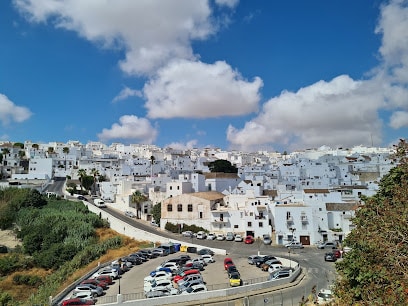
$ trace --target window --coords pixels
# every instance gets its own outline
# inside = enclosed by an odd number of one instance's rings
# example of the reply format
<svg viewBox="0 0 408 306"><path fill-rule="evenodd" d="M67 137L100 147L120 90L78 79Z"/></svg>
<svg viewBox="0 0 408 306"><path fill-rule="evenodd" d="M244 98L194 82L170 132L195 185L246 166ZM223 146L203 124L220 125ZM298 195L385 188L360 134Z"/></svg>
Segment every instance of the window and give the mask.
<svg viewBox="0 0 408 306"><path fill-rule="evenodd" d="M199 212L199 218L202 219L203 217L203 212Z"/></svg>
<svg viewBox="0 0 408 306"><path fill-rule="evenodd" d="M247 225L248 227L252 227L252 222L248 222Z"/></svg>
<svg viewBox="0 0 408 306"><path fill-rule="evenodd" d="M259 227L262 228L263 226L263 222L259 222Z"/></svg>
<svg viewBox="0 0 408 306"><path fill-rule="evenodd" d="M180 186L177 186L177 190L181 189L180 188Z"/></svg>
<svg viewBox="0 0 408 306"><path fill-rule="evenodd" d="M177 204L177 210L178 212L182 212L182 204Z"/></svg>
<svg viewBox="0 0 408 306"><path fill-rule="evenodd" d="M169 189L172 190L172 186L170 186Z"/></svg>
<svg viewBox="0 0 408 306"><path fill-rule="evenodd" d="M220 214L220 221L223 221L223 214Z"/></svg>
<svg viewBox="0 0 408 306"><path fill-rule="evenodd" d="M193 210L193 205L192 204L188 204L188 212L192 212Z"/></svg>
<svg viewBox="0 0 408 306"><path fill-rule="evenodd" d="M172 204L168 204L167 206L167 210L168 212L172 212Z"/></svg>
<svg viewBox="0 0 408 306"><path fill-rule="evenodd" d="M234 229L238 229L240 227L238 225L234 225Z"/></svg>

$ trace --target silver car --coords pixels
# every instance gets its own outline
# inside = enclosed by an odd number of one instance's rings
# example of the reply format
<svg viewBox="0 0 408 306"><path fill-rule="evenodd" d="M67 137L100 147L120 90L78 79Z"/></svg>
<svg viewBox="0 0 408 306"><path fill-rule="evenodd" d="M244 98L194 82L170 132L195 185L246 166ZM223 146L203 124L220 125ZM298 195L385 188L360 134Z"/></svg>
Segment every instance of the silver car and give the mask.
<svg viewBox="0 0 408 306"><path fill-rule="evenodd" d="M91 292L92 296L94 296L94 297L103 295L103 290L101 287L93 285L94 284L79 284L81 285L77 285L73 291L73 294L76 294L80 292Z"/></svg>

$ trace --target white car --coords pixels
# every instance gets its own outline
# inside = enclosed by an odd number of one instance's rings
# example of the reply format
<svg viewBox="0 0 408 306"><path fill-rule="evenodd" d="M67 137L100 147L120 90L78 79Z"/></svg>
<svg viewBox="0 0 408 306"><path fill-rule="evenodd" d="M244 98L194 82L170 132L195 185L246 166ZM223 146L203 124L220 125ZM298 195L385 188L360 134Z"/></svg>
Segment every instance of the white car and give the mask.
<svg viewBox="0 0 408 306"><path fill-rule="evenodd" d="M210 233L208 234L206 239L209 240L215 240L216 239L216 235L214 233Z"/></svg>
<svg viewBox="0 0 408 306"><path fill-rule="evenodd" d="M268 269L268 273L271 273L269 274L273 273L278 270L282 269L284 267L280 264L271 264Z"/></svg>
<svg viewBox="0 0 408 306"><path fill-rule="evenodd" d="M93 274L91 278L95 278L101 275L108 275L112 277L112 279L117 279L119 276L118 271L117 271L114 269L110 269L102 268L102 269Z"/></svg>
<svg viewBox="0 0 408 306"><path fill-rule="evenodd" d="M289 242L291 243L285 244L285 247L290 248L304 248L303 244L300 242L294 241Z"/></svg>
<svg viewBox="0 0 408 306"><path fill-rule="evenodd" d="M329 289L322 289L318 292L317 297L318 302L328 302L332 301L334 297L333 296L332 291Z"/></svg>
<svg viewBox="0 0 408 306"><path fill-rule="evenodd" d="M211 256L213 255L207 254L203 255L201 255L202 260L208 264L209 263L214 263L215 261L213 257Z"/></svg>
<svg viewBox="0 0 408 306"><path fill-rule="evenodd" d="M125 214L127 217L134 218L136 217L136 214L134 212L130 211L125 211Z"/></svg>
<svg viewBox="0 0 408 306"><path fill-rule="evenodd" d="M159 271L161 267L162 268L168 268L172 270L172 272L174 272L178 270L179 269L179 265L177 263L173 262L166 262L156 268L156 271Z"/></svg>
<svg viewBox="0 0 408 306"><path fill-rule="evenodd" d="M236 234L234 240L236 242L242 242L243 240L243 239L242 235L238 234Z"/></svg>
<svg viewBox="0 0 408 306"><path fill-rule="evenodd" d="M187 261L186 263L198 263L203 265L204 266L208 265L207 264L207 262L206 262L201 258L194 258L192 259Z"/></svg>
<svg viewBox="0 0 408 306"><path fill-rule="evenodd" d="M144 292L146 293L150 291L152 291L163 288L170 289L174 288L172 280L164 279L160 279L162 280L154 280L151 282L145 282L144 285Z"/></svg>
<svg viewBox="0 0 408 306"><path fill-rule="evenodd" d="M196 238L199 239L206 239L207 235L204 231L200 231L198 232L197 233Z"/></svg>
<svg viewBox="0 0 408 306"><path fill-rule="evenodd" d="M168 279L172 279L172 277L173 277L171 273L164 271L158 271L152 276L150 275L145 277L144 280L145 283L146 281L150 282L155 279L163 279L167 278Z"/></svg>
<svg viewBox="0 0 408 306"><path fill-rule="evenodd" d="M225 236L222 234L217 234L216 240L221 241L225 240Z"/></svg>
<svg viewBox="0 0 408 306"><path fill-rule="evenodd" d="M187 289L181 292L181 294L188 294L192 293L203 292L207 291L207 289L206 285L202 284L197 284L187 288Z"/></svg>
<svg viewBox="0 0 408 306"><path fill-rule="evenodd" d="M187 237L193 237L193 232L191 231L183 231L182 234L182 236Z"/></svg>

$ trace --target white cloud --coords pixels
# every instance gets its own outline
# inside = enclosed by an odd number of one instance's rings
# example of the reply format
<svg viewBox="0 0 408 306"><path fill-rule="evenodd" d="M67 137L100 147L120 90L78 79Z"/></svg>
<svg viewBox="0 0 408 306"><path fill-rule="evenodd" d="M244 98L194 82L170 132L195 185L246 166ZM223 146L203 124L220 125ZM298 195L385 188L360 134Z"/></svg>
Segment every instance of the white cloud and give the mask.
<svg viewBox="0 0 408 306"><path fill-rule="evenodd" d="M178 142L173 142L165 146L165 147L174 149L179 150L187 150L195 148L198 142L197 140L191 140L186 143Z"/></svg>
<svg viewBox="0 0 408 306"><path fill-rule="evenodd" d="M8 124L13 121L15 122L19 122L19 123L29 119L32 115L32 113L28 108L15 105L13 102L8 99L8 97L3 94L0 94L0 120L4 125Z"/></svg>
<svg viewBox="0 0 408 306"><path fill-rule="evenodd" d="M377 114L378 109L383 103L382 90L375 82L365 81L355 81L346 75L342 75L328 82L320 81L310 86L300 89L296 93L285 91L279 96L271 99L265 103L262 110L258 116L245 124L244 128L240 130L232 126L227 129L227 137L233 147L239 147L243 149L248 149L264 144L278 143L289 144L293 148L314 147L322 144L333 145L351 146L355 144L366 144L372 134L377 140L381 135L381 128L382 124Z"/></svg>
<svg viewBox="0 0 408 306"><path fill-rule="evenodd" d="M239 0L215 0L215 3L220 6L225 6L230 8L234 8L238 4Z"/></svg>
<svg viewBox="0 0 408 306"><path fill-rule="evenodd" d="M397 111L393 113L390 119L390 126L395 129L397 129L403 127L408 127L408 112L402 111Z"/></svg>
<svg viewBox="0 0 408 306"><path fill-rule="evenodd" d="M257 111L260 98L259 91L263 84L262 80L257 77L251 82L244 80L240 74L224 62L220 61L213 64L207 64L200 62L193 62L184 60L172 61L169 65L159 70L156 77L148 82L144 87L143 91L147 101L145 106L148 110L148 117L155 118L173 118L177 117L194 118L207 118L225 116L236 116L248 114L252 112Z"/></svg>
<svg viewBox="0 0 408 306"><path fill-rule="evenodd" d="M114 139L137 140L142 143L149 144L153 143L157 136L157 131L146 118L139 118L133 115L126 115L119 118L119 123L114 123L110 129L103 129L101 133L98 134L98 138L102 141L106 141Z"/></svg>
<svg viewBox="0 0 408 306"><path fill-rule="evenodd" d="M142 97L142 93L138 90L134 90L126 86L120 91L120 93L111 101L115 103L116 102L127 99L129 97L135 96L138 97Z"/></svg>
<svg viewBox="0 0 408 306"><path fill-rule="evenodd" d="M205 39L216 31L216 27L210 18L211 10L207 0L174 0L170 1L154 0L144 1L122 0L107 0L103 1L95 0L69 0L65 1L49 0L14 0L15 5L31 22L51 22L57 27L74 31L89 41L99 43L108 48L124 48L126 53L125 58L119 63L122 70L129 74L150 74L173 58L195 59L190 45L193 40Z"/></svg>

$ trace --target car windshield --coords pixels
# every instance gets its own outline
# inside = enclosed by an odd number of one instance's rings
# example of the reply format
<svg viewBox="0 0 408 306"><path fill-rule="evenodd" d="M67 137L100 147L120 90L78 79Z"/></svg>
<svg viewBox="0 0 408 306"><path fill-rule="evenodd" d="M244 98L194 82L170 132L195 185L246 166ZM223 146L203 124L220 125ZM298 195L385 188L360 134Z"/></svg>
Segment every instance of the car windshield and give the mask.
<svg viewBox="0 0 408 306"><path fill-rule="evenodd" d="M234 273L234 274L231 275L231 279L240 279L239 275Z"/></svg>
<svg viewBox="0 0 408 306"><path fill-rule="evenodd" d="M319 292L318 296L325 299L329 299L333 297L332 296L330 293L327 293Z"/></svg>

